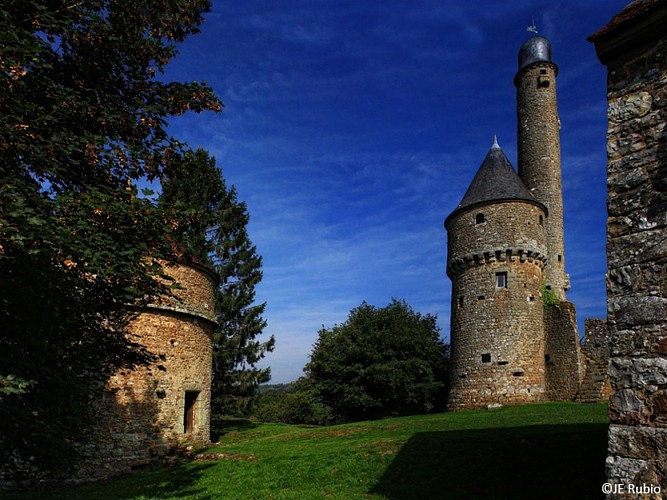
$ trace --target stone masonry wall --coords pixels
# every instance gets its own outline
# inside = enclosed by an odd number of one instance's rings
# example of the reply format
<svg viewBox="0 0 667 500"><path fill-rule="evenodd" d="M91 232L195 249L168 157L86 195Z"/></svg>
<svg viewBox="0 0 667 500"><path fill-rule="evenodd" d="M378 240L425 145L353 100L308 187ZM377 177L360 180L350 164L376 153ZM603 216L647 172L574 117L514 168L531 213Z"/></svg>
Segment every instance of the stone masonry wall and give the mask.
<svg viewBox="0 0 667 500"><path fill-rule="evenodd" d="M609 331L607 325L607 320L598 318L585 318L585 343L582 350L586 357L607 365L609 358Z"/></svg>
<svg viewBox="0 0 667 500"><path fill-rule="evenodd" d="M518 261L498 263L472 268L455 281L453 292L457 297L464 296L462 305L457 299L452 306L457 309L452 330L451 384L450 389L449 410L484 407L490 404L510 404L544 400L545 383L544 360L544 340L542 326L542 308L539 296L542 269L533 263L522 263ZM507 273L508 285L506 289L498 289L495 284L495 275L497 271ZM472 291L464 294L458 294L463 288Z"/></svg>
<svg viewBox="0 0 667 500"><path fill-rule="evenodd" d="M481 263L485 260L504 260L509 249L514 257L531 262L535 260L544 261L546 257L546 215L543 209L535 204L518 201L501 202L472 207L459 213L449 221L447 229L448 239L447 272L450 277L473 263ZM476 217L479 213L484 216L484 222L480 224L476 223Z"/></svg>
<svg viewBox="0 0 667 500"><path fill-rule="evenodd" d="M218 278L205 266L194 263L186 265L162 261L163 269L182 288L175 290L175 296L161 302L161 305L174 310L179 310L206 318L213 319L215 313L213 309L214 300L213 291Z"/></svg>
<svg viewBox="0 0 667 500"><path fill-rule="evenodd" d="M607 243L608 273L608 317L611 337L610 372L614 393L610 399L610 426L607 465L608 481L618 484L653 484L667 491L667 39L664 27L667 10L664 2L654 2L654 8L647 14L634 18L604 35L593 35L599 55L604 52L608 71L608 210ZM611 498L635 498L631 495L618 495Z"/></svg>
<svg viewBox="0 0 667 500"><path fill-rule="evenodd" d="M545 335L546 392L548 400L571 400L575 398L579 389L583 374L582 363L579 345L579 338L576 320L576 312L574 304L567 302L562 302L557 306L551 306L545 307L544 315Z"/></svg>
<svg viewBox="0 0 667 500"><path fill-rule="evenodd" d="M544 341L540 293L544 255L540 242L543 237L543 227L539 222L539 215L545 216L544 211L535 204L520 202L500 202L470 209L462 212L449 221L448 272L452 280L452 334L451 383L448 407L452 410L481 407L496 404L510 404L544 400L545 387L544 374ZM506 275L506 286L498 287L497 272ZM475 224L477 213L484 213L486 222Z"/></svg>
<svg viewBox="0 0 667 500"><path fill-rule="evenodd" d="M177 291L177 299L154 305L142 311L131 325L131 331L138 335L139 341L158 358L152 365L119 373L110 378L97 403L99 419L94 434L85 448L86 460L78 474L80 478L103 478L152 463L165 455L173 445L180 441L207 443L210 438L211 362L212 350L214 277L203 268L178 264L165 269L185 288ZM186 430L186 407L190 408L191 428Z"/></svg>

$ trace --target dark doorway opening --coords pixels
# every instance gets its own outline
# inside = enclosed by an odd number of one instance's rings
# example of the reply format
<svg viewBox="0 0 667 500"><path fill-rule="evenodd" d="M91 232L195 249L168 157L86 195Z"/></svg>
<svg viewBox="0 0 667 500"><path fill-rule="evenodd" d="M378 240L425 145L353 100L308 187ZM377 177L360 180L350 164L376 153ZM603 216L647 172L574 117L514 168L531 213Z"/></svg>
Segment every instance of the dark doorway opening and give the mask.
<svg viewBox="0 0 667 500"><path fill-rule="evenodd" d="M194 432L195 428L195 421L196 405L199 392L195 391L185 391L184 418L184 433L190 433Z"/></svg>

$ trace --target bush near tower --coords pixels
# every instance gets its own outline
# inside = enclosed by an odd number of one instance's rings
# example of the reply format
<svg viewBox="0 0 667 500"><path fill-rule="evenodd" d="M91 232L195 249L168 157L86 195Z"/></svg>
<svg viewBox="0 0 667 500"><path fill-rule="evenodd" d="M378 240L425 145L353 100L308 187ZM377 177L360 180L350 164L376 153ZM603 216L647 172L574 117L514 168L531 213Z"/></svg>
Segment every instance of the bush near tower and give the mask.
<svg viewBox="0 0 667 500"><path fill-rule="evenodd" d="M377 308L364 302L350 312L345 322L330 329L322 328L308 363L305 368L306 376L312 388L315 400L329 407L335 422L348 422L397 415L416 414L442 410L446 397L449 346L441 340L435 316L415 312L405 301L393 299L385 308Z"/></svg>

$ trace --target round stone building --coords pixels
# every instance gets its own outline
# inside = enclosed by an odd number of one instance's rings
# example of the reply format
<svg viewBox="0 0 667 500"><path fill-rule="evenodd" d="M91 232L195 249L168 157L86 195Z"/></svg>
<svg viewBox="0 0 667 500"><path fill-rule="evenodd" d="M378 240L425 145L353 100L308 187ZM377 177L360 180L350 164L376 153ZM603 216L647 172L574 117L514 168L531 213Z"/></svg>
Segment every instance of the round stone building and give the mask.
<svg viewBox="0 0 667 500"><path fill-rule="evenodd" d="M496 141L483 162L461 202L445 221L448 237L447 273L452 281L451 352L451 380L449 409L471 408L496 403L541 401L545 395L544 334L541 291L546 254L546 231L547 209L526 189Z"/></svg>
<svg viewBox="0 0 667 500"><path fill-rule="evenodd" d="M81 477L92 478L105 477L149 464L163 457L174 446L181 442L205 444L210 442L210 418L212 363L212 336L216 325L214 291L218 284L218 276L206 267L195 262L179 263L162 262L163 268L180 286L171 297L142 308L129 327L135 341L143 346L157 358L152 364L117 373L109 379L98 402L98 420L86 450L87 459L80 472Z"/></svg>
<svg viewBox="0 0 667 500"><path fill-rule="evenodd" d="M518 174L527 189L549 209L549 223L547 227L547 235L550 258L546 264L545 273L546 284L560 300L565 300L565 292L570 288L569 277L564 270L565 264L560 140L560 122L557 105L556 78L559 69L552 61L552 48L548 38L535 36L528 39L522 46L519 52L519 68L514 80L517 91L517 142Z"/></svg>

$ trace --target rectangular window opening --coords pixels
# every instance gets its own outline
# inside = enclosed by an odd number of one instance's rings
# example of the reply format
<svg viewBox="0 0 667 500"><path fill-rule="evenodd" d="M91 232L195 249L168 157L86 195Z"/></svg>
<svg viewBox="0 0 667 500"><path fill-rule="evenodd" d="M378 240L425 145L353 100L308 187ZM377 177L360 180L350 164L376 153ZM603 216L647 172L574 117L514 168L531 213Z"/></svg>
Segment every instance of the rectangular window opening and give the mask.
<svg viewBox="0 0 667 500"><path fill-rule="evenodd" d="M491 361L491 355L490 353L486 353L481 355L481 361L484 363L490 363Z"/></svg>
<svg viewBox="0 0 667 500"><path fill-rule="evenodd" d="M197 399L199 395L199 391L185 391L184 412L184 433L188 434L194 432L196 427L196 415Z"/></svg>
<svg viewBox="0 0 667 500"><path fill-rule="evenodd" d="M507 278L507 272L498 272L495 274L496 278L496 288L507 288L508 281Z"/></svg>

